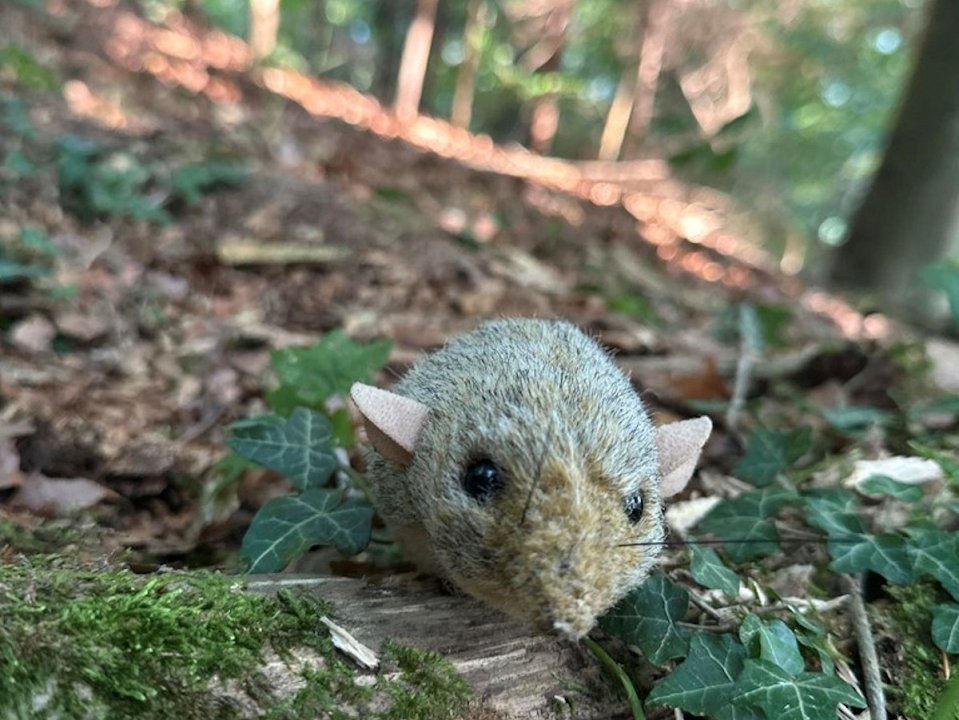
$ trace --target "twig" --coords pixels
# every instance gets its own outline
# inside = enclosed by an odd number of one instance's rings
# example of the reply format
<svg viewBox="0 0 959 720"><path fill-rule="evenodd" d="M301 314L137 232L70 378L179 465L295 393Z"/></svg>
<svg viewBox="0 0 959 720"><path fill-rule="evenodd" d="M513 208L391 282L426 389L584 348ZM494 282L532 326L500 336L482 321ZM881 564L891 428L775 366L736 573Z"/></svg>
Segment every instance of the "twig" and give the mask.
<svg viewBox="0 0 959 720"><path fill-rule="evenodd" d="M762 337L757 316L754 308L747 304L740 305L739 328L741 343L741 349L737 365L732 398L728 407L725 420L728 429L738 434L738 423L750 386L753 368L762 351Z"/></svg>
<svg viewBox="0 0 959 720"><path fill-rule="evenodd" d="M884 696L880 674L878 658L861 590L861 576L854 577L843 574L839 578L848 596L861 661L867 701L871 719L876 720L884 720L887 716Z"/></svg>
<svg viewBox="0 0 959 720"><path fill-rule="evenodd" d="M634 720L646 720L642 705L631 680L620 665L608 655L604 649L592 638L585 636L581 640L608 672L618 680L623 686Z"/></svg>

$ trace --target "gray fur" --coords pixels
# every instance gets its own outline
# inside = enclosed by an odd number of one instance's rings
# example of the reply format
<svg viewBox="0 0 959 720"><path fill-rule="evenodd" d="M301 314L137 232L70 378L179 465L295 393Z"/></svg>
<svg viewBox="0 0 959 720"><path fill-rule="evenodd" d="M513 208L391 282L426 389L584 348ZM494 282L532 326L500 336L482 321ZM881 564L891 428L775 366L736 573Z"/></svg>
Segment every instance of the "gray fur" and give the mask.
<svg viewBox="0 0 959 720"><path fill-rule="evenodd" d="M459 587L502 609L576 637L587 632L594 619L646 576L659 548L620 547L624 542L658 542L664 536L654 427L630 381L596 342L565 321L507 319L487 322L418 363L391 391L417 400L432 409L410 465L405 468L371 451L367 454L369 473L380 511L392 526L425 531L432 562ZM483 457L493 460L506 475L507 489L487 503L479 503L464 492L461 481L467 465ZM629 524L622 506L626 498L641 491L646 510L639 524Z"/></svg>

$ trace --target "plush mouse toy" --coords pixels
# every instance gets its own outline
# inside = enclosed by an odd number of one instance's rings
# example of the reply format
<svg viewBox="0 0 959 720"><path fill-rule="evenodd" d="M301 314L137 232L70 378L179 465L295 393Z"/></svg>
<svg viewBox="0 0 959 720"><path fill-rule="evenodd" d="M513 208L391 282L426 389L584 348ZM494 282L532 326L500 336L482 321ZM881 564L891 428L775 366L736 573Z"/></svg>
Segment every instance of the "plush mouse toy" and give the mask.
<svg viewBox="0 0 959 720"><path fill-rule="evenodd" d="M507 319L488 322L419 362L390 392L358 383L350 393L362 415L372 449L367 453L368 473L379 510L410 557L423 569L442 575L460 589L505 612L575 639L587 634L598 617L647 577L665 536L662 499L680 491L688 481L711 430L711 421L705 417L654 427L630 381L596 342L564 320Z"/></svg>

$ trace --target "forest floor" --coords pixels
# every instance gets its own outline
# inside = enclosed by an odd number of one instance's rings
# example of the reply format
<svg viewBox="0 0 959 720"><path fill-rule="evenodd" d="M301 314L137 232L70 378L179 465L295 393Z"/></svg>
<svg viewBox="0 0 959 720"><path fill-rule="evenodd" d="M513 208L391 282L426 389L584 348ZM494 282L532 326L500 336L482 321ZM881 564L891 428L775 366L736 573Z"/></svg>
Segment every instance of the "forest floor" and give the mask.
<svg viewBox="0 0 959 720"><path fill-rule="evenodd" d="M86 561L120 563L144 573L162 567L236 569L239 543L257 508L290 488L266 469L226 478L221 467L229 424L263 409L271 350L309 343L338 327L359 341L388 338L395 342L383 381L403 373L418 357L486 316L564 316L598 337L643 390L659 422L709 410L718 424L685 500L735 494L745 486L729 476L751 427L813 427L820 455L858 459L908 454L915 433L955 428L955 408L912 417L910 431L882 420L959 390L957 347L876 316L863 317L839 301L806 289L753 254L733 253L735 233L718 224L709 232L680 232L683 217L701 220L702 196L667 177L630 188L608 182L570 182L561 163L552 175L531 161L511 174L481 168L493 153L486 141L423 123L417 148L389 120L344 122L355 99L341 87L313 83L312 114L273 89L290 89L270 74L245 72L241 45L182 23L161 31L119 8L74 3L55 16L3 2L0 20L32 58L0 63L0 156L0 238L20 240L19 278L0 285L0 563L20 552L71 550ZM879 637L883 668L893 680L903 660ZM754 307L762 341L744 331L742 306ZM755 355L747 386L735 380L745 354ZM813 545L797 553L810 568L823 549ZM744 404L738 419L725 413L732 397ZM442 157L455 144L468 158Z"/></svg>

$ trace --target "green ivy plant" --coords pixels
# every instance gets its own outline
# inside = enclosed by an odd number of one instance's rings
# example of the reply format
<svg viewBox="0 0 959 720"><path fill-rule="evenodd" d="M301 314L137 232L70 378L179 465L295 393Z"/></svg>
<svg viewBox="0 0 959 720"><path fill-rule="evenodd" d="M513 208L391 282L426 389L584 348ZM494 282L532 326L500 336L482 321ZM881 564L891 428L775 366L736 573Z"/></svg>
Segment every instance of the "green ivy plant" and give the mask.
<svg viewBox="0 0 959 720"><path fill-rule="evenodd" d="M391 345L387 340L358 345L341 330L330 332L310 347L278 349L271 354L271 366L280 383L266 397L271 412L232 424L229 445L237 457L285 475L296 491L293 495L272 499L259 509L242 541L241 553L251 573L276 572L315 545L331 546L348 555L363 551L370 539L373 508L359 487L329 488L332 476L339 470L351 476L352 470L340 464L335 449L354 445L351 422L344 406L333 410L332 399L345 396L354 381L371 382L388 357Z"/></svg>
<svg viewBox="0 0 959 720"><path fill-rule="evenodd" d="M171 172L130 152L110 149L86 137L65 134L56 141L54 150L62 204L84 220L89 221L107 216L132 218L162 224L170 223L173 218L168 208L171 203L181 201L191 205L198 203L203 194L219 187L237 185L245 179L247 173L235 165L215 160L186 165Z"/></svg>
<svg viewBox="0 0 959 720"><path fill-rule="evenodd" d="M876 573L895 586L930 581L939 588L940 602L934 606L930 637L942 653L959 655L959 535L936 525L930 518L958 514L959 466L949 455L923 447L924 454L940 462L947 479L945 490L927 500L921 489L883 476L870 477L861 488L872 496L888 496L910 506L909 520L893 530L879 533L868 523L862 496L843 488L807 488L795 464L812 449L810 427L783 432L761 427L750 434L745 455L735 466L735 474L756 488L716 505L699 524L699 530L726 541L722 554L731 563L744 563L782 552L784 515L800 521L823 539L829 558L828 570L837 573ZM865 699L835 674L834 652L819 621L797 611L787 610L780 617L762 617L744 610L737 612L738 630L683 624L691 603L689 591L664 576L653 576L601 619L600 628L637 649L654 665L671 668L644 700L647 706L667 706L717 720L834 720L839 704L865 708ZM690 539L691 571L696 583L734 598L739 596L740 577L715 550ZM944 689L935 720L954 720L947 698L959 693L955 679Z"/></svg>

